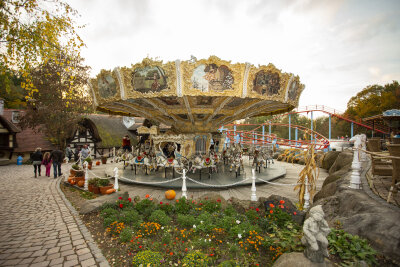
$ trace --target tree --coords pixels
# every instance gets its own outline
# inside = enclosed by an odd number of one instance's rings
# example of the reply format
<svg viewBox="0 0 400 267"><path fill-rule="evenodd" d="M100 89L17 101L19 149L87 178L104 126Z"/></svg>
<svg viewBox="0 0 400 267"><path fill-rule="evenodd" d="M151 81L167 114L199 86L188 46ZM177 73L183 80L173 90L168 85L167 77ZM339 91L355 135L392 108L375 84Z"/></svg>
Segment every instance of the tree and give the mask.
<svg viewBox="0 0 400 267"><path fill-rule="evenodd" d="M37 89L33 95L33 100L28 101L27 110L21 120L21 125L23 128L27 127L37 129L44 132L48 137L52 143L57 144L62 150L65 146L65 140L71 135L71 129L75 129L82 115L91 111L91 99L85 89L85 86L89 77L88 73L89 67L82 65L83 59L78 56L73 57L69 56L63 56L55 60L49 60L31 72L32 82Z"/></svg>
<svg viewBox="0 0 400 267"><path fill-rule="evenodd" d="M32 98L36 91L30 73L40 65L45 63L50 60L55 61L62 54L79 54L79 50L84 44L75 30L75 23L74 18L78 15L76 10L72 9L68 4L60 0L44 1L46 0L2 0L0 3L0 49L1 53L0 60L0 71L4 74L5 70L10 69L19 71L21 78L25 81L23 84L28 93L27 98Z"/></svg>
<svg viewBox="0 0 400 267"><path fill-rule="evenodd" d="M4 108L14 108L18 109L22 108L26 106L25 97L26 93L24 89L20 87L21 80L15 75L13 71L10 70L1 74L0 75L0 97L4 99Z"/></svg>
<svg viewBox="0 0 400 267"><path fill-rule="evenodd" d="M351 98L348 102L347 107L345 114L355 119L359 119L376 115L381 114L383 111L391 109L400 109L400 86L397 80L383 86L377 85L370 85L365 88L355 96Z"/></svg>

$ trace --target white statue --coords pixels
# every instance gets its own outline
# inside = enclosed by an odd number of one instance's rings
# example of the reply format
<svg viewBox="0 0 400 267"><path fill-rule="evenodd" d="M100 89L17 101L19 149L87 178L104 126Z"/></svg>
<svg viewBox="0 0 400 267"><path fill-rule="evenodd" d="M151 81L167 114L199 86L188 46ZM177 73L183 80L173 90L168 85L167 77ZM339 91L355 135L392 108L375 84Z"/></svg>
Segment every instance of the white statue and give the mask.
<svg viewBox="0 0 400 267"><path fill-rule="evenodd" d="M329 255L327 248L328 246L328 241L326 237L329 233L330 229L324 217L324 213L321 205L318 205L310 209L310 216L304 223L303 227L303 231L304 235L301 240L303 244L307 247L304 253L308 259L309 259L313 262L324 262L324 257L328 257Z"/></svg>

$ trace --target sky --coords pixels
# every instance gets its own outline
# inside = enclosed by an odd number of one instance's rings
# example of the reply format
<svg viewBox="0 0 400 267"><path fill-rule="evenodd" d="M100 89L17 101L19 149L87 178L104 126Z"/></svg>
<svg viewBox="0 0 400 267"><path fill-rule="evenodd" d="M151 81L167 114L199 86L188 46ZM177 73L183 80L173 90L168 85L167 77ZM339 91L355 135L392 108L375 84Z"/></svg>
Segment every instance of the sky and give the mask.
<svg viewBox="0 0 400 267"><path fill-rule="evenodd" d="M305 88L300 98L299 106L316 105L324 105L344 112L349 99L368 85L390 83L394 80L400 80L400 0L357 0L352 1L330 0L163 0L65 0L80 13L77 23L87 25L78 31L86 46L82 52L87 64L92 68L91 76L95 77L102 69L112 69L138 63L145 57L157 58L165 62L177 60L189 60L192 55L199 59L208 58L211 54L228 61L254 64L255 66L273 64L282 71L298 75Z"/></svg>

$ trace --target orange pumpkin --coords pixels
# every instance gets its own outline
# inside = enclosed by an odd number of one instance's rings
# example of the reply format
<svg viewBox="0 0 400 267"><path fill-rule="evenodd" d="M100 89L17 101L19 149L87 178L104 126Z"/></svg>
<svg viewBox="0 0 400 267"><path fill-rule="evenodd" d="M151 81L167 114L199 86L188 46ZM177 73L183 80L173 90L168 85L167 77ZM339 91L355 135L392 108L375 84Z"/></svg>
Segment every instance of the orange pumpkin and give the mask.
<svg viewBox="0 0 400 267"><path fill-rule="evenodd" d="M100 165L100 161L97 161L96 164L97 166Z"/></svg>
<svg viewBox="0 0 400 267"><path fill-rule="evenodd" d="M176 194L177 193L173 190L169 190L165 192L165 195L166 199L171 200L173 200L175 198Z"/></svg>
<svg viewBox="0 0 400 267"><path fill-rule="evenodd" d="M111 194L115 192L117 190L115 189L109 189L104 193L109 194Z"/></svg>
<svg viewBox="0 0 400 267"><path fill-rule="evenodd" d="M79 187L83 187L85 182L86 181L81 180L77 182L77 184Z"/></svg>
<svg viewBox="0 0 400 267"><path fill-rule="evenodd" d="M73 178L70 183L71 185L75 185L76 182Z"/></svg>

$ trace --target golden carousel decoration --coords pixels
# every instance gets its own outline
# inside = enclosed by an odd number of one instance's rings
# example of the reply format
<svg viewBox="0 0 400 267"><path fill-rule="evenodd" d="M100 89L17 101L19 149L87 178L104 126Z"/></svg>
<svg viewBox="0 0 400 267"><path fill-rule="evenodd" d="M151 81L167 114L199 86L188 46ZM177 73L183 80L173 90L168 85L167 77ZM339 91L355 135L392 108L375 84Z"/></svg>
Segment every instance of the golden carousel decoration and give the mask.
<svg viewBox="0 0 400 267"><path fill-rule="evenodd" d="M183 148L182 155L187 156L199 152L207 153L212 139L218 139L217 129L221 126L243 118L276 114L287 112L297 107L300 95L304 88L300 81L298 76L290 73L284 73L271 64L257 67L248 63L233 63L212 56L207 59L183 61L164 62L146 58L140 63L135 64L130 67L117 67L112 71L102 70L90 83L96 109L111 114L142 117L171 126L170 132L163 137L158 134L156 130L148 131L154 135L154 140L158 142L162 140L177 141Z"/></svg>

